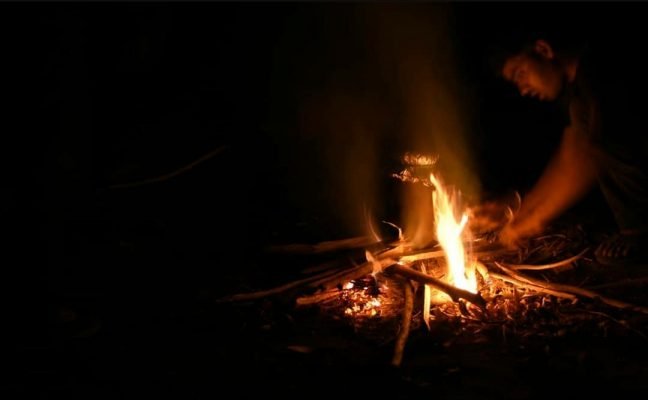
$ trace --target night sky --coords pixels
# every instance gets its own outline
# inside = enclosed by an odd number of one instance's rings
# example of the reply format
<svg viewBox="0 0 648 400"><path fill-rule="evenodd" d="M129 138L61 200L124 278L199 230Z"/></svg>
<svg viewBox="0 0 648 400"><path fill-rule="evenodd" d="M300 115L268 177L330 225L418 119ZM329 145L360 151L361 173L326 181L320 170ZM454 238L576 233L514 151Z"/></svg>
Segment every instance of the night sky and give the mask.
<svg viewBox="0 0 648 400"><path fill-rule="evenodd" d="M369 3L348 4L304 3L48 3L1 4L4 101L1 207L6 250L4 285L24 281L10 303L23 328L9 347L19 344L16 388L26 388L41 378L29 368L31 357L62 354L50 335L63 306L82 314L101 314L106 334L122 335L124 326L141 326L140 336L166 329L158 322L168 309L181 316L183 308L202 293L228 293L244 271L272 268L264 263L261 248L268 244L321 241L352 236L358 233L345 208L354 206L344 189L355 184L347 163L336 159L337 149L345 145L345 136L327 137L325 126L345 126L346 115L364 115L365 136L371 141L377 218L398 219L397 185L391 177L406 146L402 143L404 107L394 96L398 87L369 48L378 46L364 30L376 5ZM448 66L462 89L460 98L470 101L470 116L465 119L468 145L484 194L527 189L542 170L559 139L563 120L558 107L519 98L514 90L495 78L485 65L483 48L494 38L533 24L549 24L570 33L579 32L612 43L618 38L645 41L641 31L647 8L641 4L557 3L458 3L409 5L423 21L443 9L449 17L441 41L455 52L456 65ZM109 187L168 174L222 146L223 152L168 181L127 189ZM57 374L49 388L69 389Z"/></svg>

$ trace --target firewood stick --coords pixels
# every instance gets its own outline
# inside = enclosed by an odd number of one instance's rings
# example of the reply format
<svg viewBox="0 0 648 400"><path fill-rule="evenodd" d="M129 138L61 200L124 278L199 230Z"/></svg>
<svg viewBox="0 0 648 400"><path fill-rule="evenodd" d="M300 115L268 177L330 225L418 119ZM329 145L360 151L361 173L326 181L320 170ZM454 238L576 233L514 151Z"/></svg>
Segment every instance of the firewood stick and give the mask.
<svg viewBox="0 0 648 400"><path fill-rule="evenodd" d="M383 271L397 274L420 283L431 285L449 295L455 301L462 298L478 306L483 308L487 302L480 295L453 286L447 283L433 277L399 264L393 259L386 260L380 260ZM374 271L373 263L368 262L349 270L343 271L334 275L323 278L318 281L309 283L308 286L316 288L319 287L325 290L330 289L347 282L368 275Z"/></svg>
<svg viewBox="0 0 648 400"><path fill-rule="evenodd" d="M349 281L363 277L374 272L375 266L373 262L367 262L355 267L340 271L332 270L328 270L318 275L291 282L274 288L255 292L236 294L217 300L217 302L228 302L256 300L262 298L282 293L302 286L306 288L325 290L332 289ZM390 270L416 281L434 286L438 289L448 294L454 301L463 298L481 307L485 306L485 302L481 296L455 287L435 278L409 268L397 264L395 260L390 258L378 259L381 266L381 270Z"/></svg>
<svg viewBox="0 0 648 400"><path fill-rule="evenodd" d="M441 258L445 257L445 251L428 249L403 251L403 247L396 247L378 255L379 258L396 258L405 263L409 263L429 259ZM475 249L471 254L476 258L480 258L493 257L501 255L510 254L510 250L502 248L495 248L491 246L482 246Z"/></svg>
<svg viewBox="0 0 648 400"><path fill-rule="evenodd" d="M295 281L270 289L255 292L236 294L217 300L218 303L226 302L245 301L255 300L266 297L282 293L302 286L306 288L326 290L334 288L349 281L363 277L374 272L374 264L369 261L358 266L340 271L334 270L328 270L314 276ZM380 261L383 268L394 263L394 260L389 259Z"/></svg>
<svg viewBox="0 0 648 400"><path fill-rule="evenodd" d="M572 294L554 290L549 289L535 285L523 282L510 276L501 274L494 272L490 272L490 276L497 279L514 284L515 286L540 292L552 295L557 297L569 299L574 299L577 297Z"/></svg>
<svg viewBox="0 0 648 400"><path fill-rule="evenodd" d="M308 283L308 287L322 290L326 290L334 288L347 282L356 279L358 279L373 272L373 267L372 263L367 262L353 268L334 273L331 275Z"/></svg>
<svg viewBox="0 0 648 400"><path fill-rule="evenodd" d="M356 267L338 272L330 276L324 277L323 278L309 283L307 287L325 290L331 289L355 279L358 279L374 272L375 267L373 262L368 261ZM380 260L381 270L397 262L392 259L387 259L385 260Z"/></svg>
<svg viewBox="0 0 648 400"><path fill-rule="evenodd" d="M232 295L216 300L217 303L230 302L255 300L274 295L283 293L290 290L314 281L318 281L336 273L336 271L324 271L326 272L310 277L291 282L280 286L265 290L259 291Z"/></svg>
<svg viewBox="0 0 648 400"><path fill-rule="evenodd" d="M643 285L648 283L648 276L644 277L636 278L627 278L619 281L602 284L597 285L588 287L590 289L602 289L622 287L624 286Z"/></svg>
<svg viewBox="0 0 648 400"><path fill-rule="evenodd" d="M115 184L108 186L107 189L125 189L137 187L169 180L186 172L198 165L210 159L230 147L226 145L219 147L187 165L186 165L179 169L164 175L139 181L127 183Z"/></svg>
<svg viewBox="0 0 648 400"><path fill-rule="evenodd" d="M334 260L310 266L300 271L301 274L308 274L317 273L329 270L339 270L343 269L348 268L352 261L348 259L341 260L339 259Z"/></svg>
<svg viewBox="0 0 648 400"><path fill-rule="evenodd" d="M398 258L401 262L409 264L418 261L437 258L441 258L445 256L445 252L441 250L435 251L416 254L402 256Z"/></svg>
<svg viewBox="0 0 648 400"><path fill-rule="evenodd" d="M402 279L402 285L404 292L404 299L405 303L403 308L401 329L397 338L391 364L397 367L401 366L405 346L410 332L411 321L413 313L413 308L414 298L412 285L408 279Z"/></svg>
<svg viewBox="0 0 648 400"><path fill-rule="evenodd" d="M443 251L431 251L438 247L436 246L423 249L411 250L405 242L404 242L394 244L392 248L378 255L380 259L381 258L398 258L433 252L433 257L439 256L443 256Z"/></svg>
<svg viewBox="0 0 648 400"><path fill-rule="evenodd" d="M544 270L556 268L570 264L575 261L581 258L590 248L586 248L578 254L574 256L564 260L553 263L540 265L518 264L512 264L506 263L505 265L510 268L516 270Z"/></svg>
<svg viewBox="0 0 648 400"><path fill-rule="evenodd" d="M592 299L597 299L608 305L619 308L648 314L648 307L639 306L603 296L593 291L569 285L564 284L544 282L536 280L516 272L497 262L494 262L497 266L509 275L521 281L545 288L570 293Z"/></svg>
<svg viewBox="0 0 648 400"><path fill-rule="evenodd" d="M346 270L349 268L349 264L353 264L353 257L349 256L345 262L339 259L334 260L325 262L320 264L308 267L301 271L302 274L306 274L324 271L325 270L337 269L338 271L342 270ZM364 249L364 254L368 251L373 254L380 258L386 259L386 257L379 257L385 252L390 251L394 245L390 244L385 245L384 243L380 242L376 242L381 248L374 252L369 249Z"/></svg>
<svg viewBox="0 0 648 400"><path fill-rule="evenodd" d="M310 305L322 302L336 297L340 294L340 290L334 289L336 290L331 290L321 293L310 295L298 297L295 302L297 306L303 306Z"/></svg>
<svg viewBox="0 0 648 400"><path fill-rule="evenodd" d="M395 264L386 268L385 270L402 276L415 281L433 286L449 295L456 303L460 297L482 308L485 307L486 303L479 293L473 293L453 286L440 280L408 267L399 264Z"/></svg>
<svg viewBox="0 0 648 400"><path fill-rule="evenodd" d="M478 260L474 262L474 264L475 268L482 277L484 281L489 285L491 281L490 276L488 269L485 265L485 264Z"/></svg>
<svg viewBox="0 0 648 400"><path fill-rule="evenodd" d="M359 237L356 237L338 240L326 241L315 244L293 244L272 246L266 247L266 251L277 253L304 254L318 254L340 250L368 247L368 246L380 242L373 238L366 236Z"/></svg>

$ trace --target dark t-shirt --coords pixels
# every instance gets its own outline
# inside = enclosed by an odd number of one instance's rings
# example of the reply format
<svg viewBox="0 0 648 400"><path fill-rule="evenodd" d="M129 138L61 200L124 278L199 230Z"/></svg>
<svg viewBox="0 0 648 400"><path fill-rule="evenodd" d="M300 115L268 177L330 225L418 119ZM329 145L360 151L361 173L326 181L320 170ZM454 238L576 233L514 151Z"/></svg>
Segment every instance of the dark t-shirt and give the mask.
<svg viewBox="0 0 648 400"><path fill-rule="evenodd" d="M623 59L614 52L589 48L581 56L575 81L566 89L566 103L571 124L588 136L596 148L602 155L619 159L625 162L648 167L648 75L641 62L627 58Z"/></svg>
<svg viewBox="0 0 648 400"><path fill-rule="evenodd" d="M600 187L610 206L621 229L648 229L648 103L647 98L648 90L647 77L641 60L634 62L618 53L589 51L581 58L576 78L566 92L570 124L589 138L594 146L594 155L599 167L599 181Z"/></svg>

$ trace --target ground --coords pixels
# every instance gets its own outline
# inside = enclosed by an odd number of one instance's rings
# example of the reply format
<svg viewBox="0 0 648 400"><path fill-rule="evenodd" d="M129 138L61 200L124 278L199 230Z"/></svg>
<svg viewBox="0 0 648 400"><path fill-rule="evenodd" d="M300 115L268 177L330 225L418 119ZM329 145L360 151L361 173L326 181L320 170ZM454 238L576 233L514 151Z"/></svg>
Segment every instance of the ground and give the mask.
<svg viewBox="0 0 648 400"><path fill-rule="evenodd" d="M497 10L495 4L456 6L456 32L439 37L406 22L402 40L386 40L385 52L362 7L216 3L195 8L162 4L35 7L9 3L3 10L7 61L11 106L4 119L0 219L3 232L3 292L7 296L5 353L7 398L197 398L269 396L296 397L366 396L478 398L544 398L558 394L587 395L609 389L619 396L644 392L648 376L645 318L590 302L577 305L590 319L563 324L566 307L539 315L548 325L535 328L525 318L492 325L479 334L459 321L439 321L430 332L420 323L414 324L400 369L390 366L398 320L368 335L327 309L295 309L287 297L235 304L216 304L222 296L270 287L291 280L314 261L298 257L275 258L262 251L267 245L316 242L347 237L365 221L361 202L370 197L377 221L399 206L398 197L381 194L397 183L389 178L409 145L402 137L429 130L409 114L413 106L426 121L430 112L458 116L466 125L467 143L485 190L525 189L534 182L559 139L563 121L556 109L520 100L484 65L483 52L498 34L508 37L532 27L562 15L572 30L605 26L605 41L619 46L634 36L643 47L643 9L588 6L586 20L577 4L570 10L534 5ZM431 42L458 45L458 97L473 105L466 116L424 107L417 100L427 86L417 76L441 60L427 46ZM157 184L113 190L112 186L168 174L223 145L229 149L183 175ZM625 271L591 271L580 266L557 277L580 283L621 279ZM645 286L625 286L610 294L648 307ZM598 221L604 214L589 210L571 223ZM414 59L429 60L398 72L408 50ZM438 12L423 4L423 22ZM586 224L589 235L600 233ZM443 61L439 71L452 70Z"/></svg>
<svg viewBox="0 0 648 400"><path fill-rule="evenodd" d="M244 303L217 303L222 296L272 286L295 278L295 272L309 263L302 257L275 257L261 251L240 253L233 243L230 248L205 246L194 242L178 242L180 222L167 222L166 226L137 225L122 215L124 225L103 248L102 275L92 280L98 287L75 291L58 286L49 299L51 337L39 346L23 348L18 359L19 373L11 386L24 394L62 397L79 396L96 398L135 397L210 398L221 396L248 398L257 395L289 397L347 397L387 395L399 398L443 397L448 398L540 398L597 394L604 391L623 396L643 393L648 384L648 320L637 313L621 312L598 303L584 302L581 310L602 311L604 316L556 325L559 313L547 313L536 328L523 318L507 326L519 326L519 332L489 327L480 337L459 321L440 321L429 332L422 323L414 324L400 368L390 366L398 323L385 325L378 334L369 335L334 313L318 307L295 308L286 296ZM645 284L609 293L646 306ZM78 276L60 274L57 284L75 288L74 280L84 280ZM585 270L577 269L563 275L572 278ZM588 270L601 278L606 272Z"/></svg>

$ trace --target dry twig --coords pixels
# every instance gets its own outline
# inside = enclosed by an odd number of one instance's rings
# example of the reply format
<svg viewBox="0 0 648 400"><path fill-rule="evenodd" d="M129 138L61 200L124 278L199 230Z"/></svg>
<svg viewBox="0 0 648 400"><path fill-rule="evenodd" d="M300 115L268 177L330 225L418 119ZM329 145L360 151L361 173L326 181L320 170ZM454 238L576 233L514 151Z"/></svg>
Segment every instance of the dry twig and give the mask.
<svg viewBox="0 0 648 400"><path fill-rule="evenodd" d="M402 314L402 322L401 329L397 338L392 361L392 365L397 367L401 365L405 346L410 332L411 321L413 313L413 309L414 297L412 285L408 279L402 279L402 285L404 292L404 299L405 301Z"/></svg>
<svg viewBox="0 0 648 400"><path fill-rule="evenodd" d="M315 244L294 244L270 246L266 248L267 251L275 253L306 254L319 254L341 250L343 250L368 247L379 242L369 236L362 236L360 237L356 237L338 240L326 241Z"/></svg>
<svg viewBox="0 0 648 400"><path fill-rule="evenodd" d="M216 303L247 301L255 300L275 295L280 294L307 284L314 281L319 281L336 273L333 271L325 271L323 273L310 277L291 282L277 287L265 290L247 293L242 293L229 296L217 300Z"/></svg>
<svg viewBox="0 0 648 400"><path fill-rule="evenodd" d="M586 248L578 254L574 256L567 259L552 263L548 264L537 265L521 264L512 264L506 263L505 265L510 268L516 270L544 270L556 268L570 264L581 258L590 248Z"/></svg>
<svg viewBox="0 0 648 400"><path fill-rule="evenodd" d="M569 293L592 299L597 299L608 305L619 308L648 314L648 307L639 306L602 296L596 292L578 287L564 284L544 282L536 280L516 272L497 262L494 262L497 266L509 275L521 281L547 289Z"/></svg>
<svg viewBox="0 0 648 400"><path fill-rule="evenodd" d="M170 173L160 176L139 181L120 184L114 184L108 187L108 189L125 189L132 188L165 181L187 172L196 166L210 159L230 147L228 146L221 146L187 165Z"/></svg>
<svg viewBox="0 0 648 400"><path fill-rule="evenodd" d="M495 272L490 272L490 276L497 279L513 284L518 287L552 295L557 297L570 299L574 299L577 297L575 295L556 290L550 289L536 285L525 282L507 275L500 274Z"/></svg>
<svg viewBox="0 0 648 400"><path fill-rule="evenodd" d="M483 308L486 304L485 300L477 293L472 293L456 287L423 273L408 267L397 264L395 264L388 267L386 270L417 282L433 286L449 295L455 302L462 298L478 306Z"/></svg>

